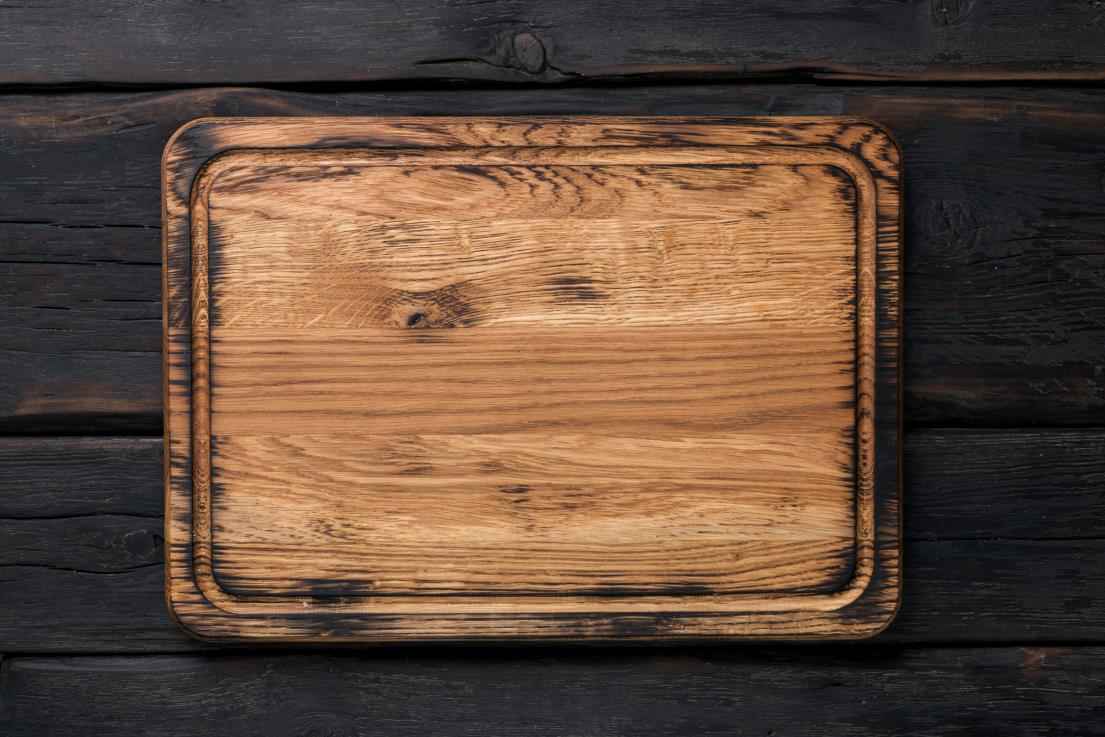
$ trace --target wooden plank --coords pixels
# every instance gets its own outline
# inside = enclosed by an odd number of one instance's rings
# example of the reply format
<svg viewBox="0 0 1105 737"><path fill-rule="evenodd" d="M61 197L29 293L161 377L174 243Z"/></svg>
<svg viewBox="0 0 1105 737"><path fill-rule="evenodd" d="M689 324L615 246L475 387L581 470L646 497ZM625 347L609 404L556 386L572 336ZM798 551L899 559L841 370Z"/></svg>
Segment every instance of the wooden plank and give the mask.
<svg viewBox="0 0 1105 737"><path fill-rule="evenodd" d="M1101 9L1096 3L1017 0L993 3L941 0L903 3L857 2L677 2L539 3L532 0L496 0L481 3L309 1L277 6L274 2L252 2L245 7L181 2L149 4L131 0L104 0L93 6L76 0L53 0L44 4L6 6L0 33L0 84L102 83L145 84L348 82L390 80L462 80L550 84L630 78L792 75L818 79L992 80L999 79L1102 79L1105 61L1100 39Z"/></svg>
<svg viewBox="0 0 1105 737"><path fill-rule="evenodd" d="M0 568L0 581L4 594L4 607L0 609L0 641L6 652L62 653L97 652L170 652L199 650L207 647L190 637L173 622L165 605L163 565L107 572L94 570L86 559L79 570L43 565L10 564ZM136 521L134 530L149 529L146 521ZM8 536L7 528L19 523L4 522L3 538ZM59 558L65 558L66 553L54 553Z"/></svg>
<svg viewBox="0 0 1105 737"><path fill-rule="evenodd" d="M162 444L160 438L4 438L0 439L0 551L0 583L4 604L0 609L0 651L81 651L88 645L100 652L195 649L200 646L175 627L164 604Z"/></svg>
<svg viewBox="0 0 1105 737"><path fill-rule="evenodd" d="M1018 539L1031 540L1093 538L1105 537L1105 432L1076 430L1064 431L999 430L987 431L953 430L926 430L909 433L906 445L906 483L922 497L916 506L906 504L909 523L906 533L913 539Z"/></svg>
<svg viewBox="0 0 1105 737"><path fill-rule="evenodd" d="M12 238L5 242L0 260L0 296L5 306L2 321L5 338L0 353L0 374L5 378L0 393L4 430L11 432L63 432L82 427L123 430L153 426L152 408L161 374L158 366L161 314L156 302L158 262L155 254L139 255L149 241L156 241L158 231L153 228L91 228L65 229L42 224L0 224L0 232Z"/></svg>
<svg viewBox="0 0 1105 737"><path fill-rule="evenodd" d="M4 432L160 431L159 190L155 175L163 143L178 124L204 114L521 114L544 113L859 114L878 120L895 132L903 148L907 178L905 213L906 301L905 416L910 424L1002 425L1096 425L1105 411L1105 384L1100 346L1105 343L1105 224L1102 173L1097 163L1105 149L1105 92L1089 90L765 86L637 87L625 91L580 89L331 94L311 95L254 90L194 90L168 93L5 96L0 101L0 167L6 174L0 181L0 294L8 307L0 315L6 340L0 356L0 427Z"/></svg>
<svg viewBox="0 0 1105 737"><path fill-rule="evenodd" d="M162 453L160 438L58 437L54 438L0 438L0 466L3 470L0 498L0 518L17 520L78 518L106 514L161 519L163 512L163 485L160 476Z"/></svg>
<svg viewBox="0 0 1105 737"><path fill-rule="evenodd" d="M1025 539L908 541L904 547L903 602L901 613L885 639L900 642L1101 642L1105 619L1090 610L1105 592L1105 574L1100 563L1105 555L1105 541L1097 538L1065 540L1057 539L1026 540Z"/></svg>
<svg viewBox="0 0 1105 737"><path fill-rule="evenodd" d="M907 435L903 606L893 627L865 648L891 642L1105 642L1105 617L1099 603L1105 595L1105 431L998 431L928 430ZM159 541L161 496L161 440L154 438L0 439L0 464L6 470L0 498L0 541L20 540L19 553L6 555L0 573L5 606L0 607L0 645L7 652L123 652L184 651L207 647L188 638L170 620L163 598L164 568L150 564L164 553Z"/></svg>
<svg viewBox="0 0 1105 737"><path fill-rule="evenodd" d="M360 655L316 654L215 657L190 656L13 658L5 662L0 701L10 737L41 735L222 734L310 735L319 734L463 735L670 734L731 735L837 734L854 736L896 734L955 735L983 733L1004 735L1105 734L1100 716L1105 687L1100 668L1105 648L1032 647L916 649L854 652L837 649L745 649L718 651L545 653Z"/></svg>

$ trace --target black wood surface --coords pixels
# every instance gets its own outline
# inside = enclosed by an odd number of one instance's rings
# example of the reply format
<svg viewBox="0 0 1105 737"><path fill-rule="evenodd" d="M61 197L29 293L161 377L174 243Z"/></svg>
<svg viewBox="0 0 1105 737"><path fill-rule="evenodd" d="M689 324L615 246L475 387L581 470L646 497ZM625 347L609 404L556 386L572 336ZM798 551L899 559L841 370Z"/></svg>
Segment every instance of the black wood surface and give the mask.
<svg viewBox="0 0 1105 737"><path fill-rule="evenodd" d="M18 658L5 665L3 696L13 727L10 737L49 734L56 737L108 734L144 735L255 734L270 736L343 735L704 735L831 735L838 737L869 735L1105 735L1105 679L1101 674L1102 648L1011 647L1002 649L912 649L861 652L820 648L659 653L593 652L551 654L524 650L511 653L376 655L168 656L63 658Z"/></svg>
<svg viewBox="0 0 1105 737"><path fill-rule="evenodd" d="M601 89L319 94L217 89L163 93L0 96L0 225L5 247L0 263L1 328L6 336L0 354L0 433L160 432L160 203L156 173L162 146L174 127L200 115L644 113L763 114L858 114L880 121L898 136L905 158L905 420L911 426L1098 426L1105 411L1105 165L1105 91L1009 88L821 87L806 85L722 85Z"/></svg>
<svg viewBox="0 0 1105 737"><path fill-rule="evenodd" d="M791 73L820 78L949 80L972 79L1101 79L1105 74L1102 6L1094 0L743 0L622 0L611 2L511 0L443 1L331 0L209 2L121 0L51 0L45 3L4 3L0 37L0 84L80 83L249 83L394 80L458 80L543 84L646 77L728 76Z"/></svg>
<svg viewBox="0 0 1105 737"><path fill-rule="evenodd" d="M584 3L310 0L296 3L105 0L0 3L0 436L0 615L0 735L709 734L1105 735L1105 229L1105 4L1098 0L882 0ZM188 640L169 620L162 597L159 157L174 127L199 115L539 114L857 114L883 122L897 135L905 155L905 315L904 602L897 623L876 641L835 647L389 649L354 652L226 652ZM276 83L281 89L216 87Z"/></svg>

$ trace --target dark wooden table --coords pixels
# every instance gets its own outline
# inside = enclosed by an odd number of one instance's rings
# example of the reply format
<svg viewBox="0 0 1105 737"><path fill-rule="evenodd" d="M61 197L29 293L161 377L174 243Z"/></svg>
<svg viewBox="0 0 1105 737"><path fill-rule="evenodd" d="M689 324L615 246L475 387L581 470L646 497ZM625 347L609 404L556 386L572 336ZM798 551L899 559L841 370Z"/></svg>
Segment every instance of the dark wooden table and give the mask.
<svg viewBox="0 0 1105 737"><path fill-rule="evenodd" d="M0 4L0 650L0 735L695 734L1105 734L1105 1L979 0L539 3L522 0L478 2L164 2L56 0L47 4ZM904 603L896 624L875 640L850 645L456 649L396 648L355 651L220 650L188 640L169 620L162 598L159 159L164 142L178 124L205 115L539 114L859 114L888 125L903 145L906 169Z"/></svg>

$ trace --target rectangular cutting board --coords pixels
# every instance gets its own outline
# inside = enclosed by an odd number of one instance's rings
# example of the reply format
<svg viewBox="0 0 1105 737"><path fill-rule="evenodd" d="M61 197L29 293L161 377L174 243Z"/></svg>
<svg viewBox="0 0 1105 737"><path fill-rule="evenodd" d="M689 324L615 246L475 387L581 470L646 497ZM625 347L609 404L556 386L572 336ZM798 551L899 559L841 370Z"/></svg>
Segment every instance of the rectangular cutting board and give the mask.
<svg viewBox="0 0 1105 737"><path fill-rule="evenodd" d="M857 638L882 630L899 602L899 150L883 128L852 118L579 118L368 118L202 119L184 126L168 142L163 162L164 216L167 599L180 624L205 639L306 642Z"/></svg>

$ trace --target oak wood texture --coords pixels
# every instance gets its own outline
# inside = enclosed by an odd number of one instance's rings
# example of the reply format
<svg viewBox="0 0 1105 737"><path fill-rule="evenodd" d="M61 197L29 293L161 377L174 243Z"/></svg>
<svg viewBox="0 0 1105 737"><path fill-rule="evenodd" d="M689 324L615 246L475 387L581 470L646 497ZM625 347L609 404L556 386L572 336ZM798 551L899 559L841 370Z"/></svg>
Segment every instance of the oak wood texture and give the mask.
<svg viewBox="0 0 1105 737"><path fill-rule="evenodd" d="M308 94L265 90L206 89L167 92L0 96L0 157L0 298L0 326L6 339L0 353L0 433L150 434L161 430L160 192L153 178L165 140L181 123L201 115L429 114L446 110L462 113L856 114L882 121L899 135L910 179L903 200L905 236L904 320L910 341L904 356L904 418L914 427L1095 426L1105 411L1105 385L1100 346L1105 343L1105 214L1101 160L1105 153L1105 93L1091 89L764 85L704 85L615 89L478 90Z"/></svg>
<svg viewBox="0 0 1105 737"><path fill-rule="evenodd" d="M205 119L180 129L164 157L168 599L179 621L201 637L311 641L506 638L858 637L882 630L898 602L897 439L899 152L884 130L855 119L562 119Z"/></svg>
<svg viewBox="0 0 1105 737"><path fill-rule="evenodd" d="M466 3L431 0L303 0L292 4L261 0L235 4L128 0L51 0L45 3L7 3L0 29L0 84L218 84L454 80L546 85L631 79L766 77L885 80L1101 80L1105 74L1101 6L1092 0L913 0L909 2L788 0L707 1L629 0L596 3L506 0Z"/></svg>

